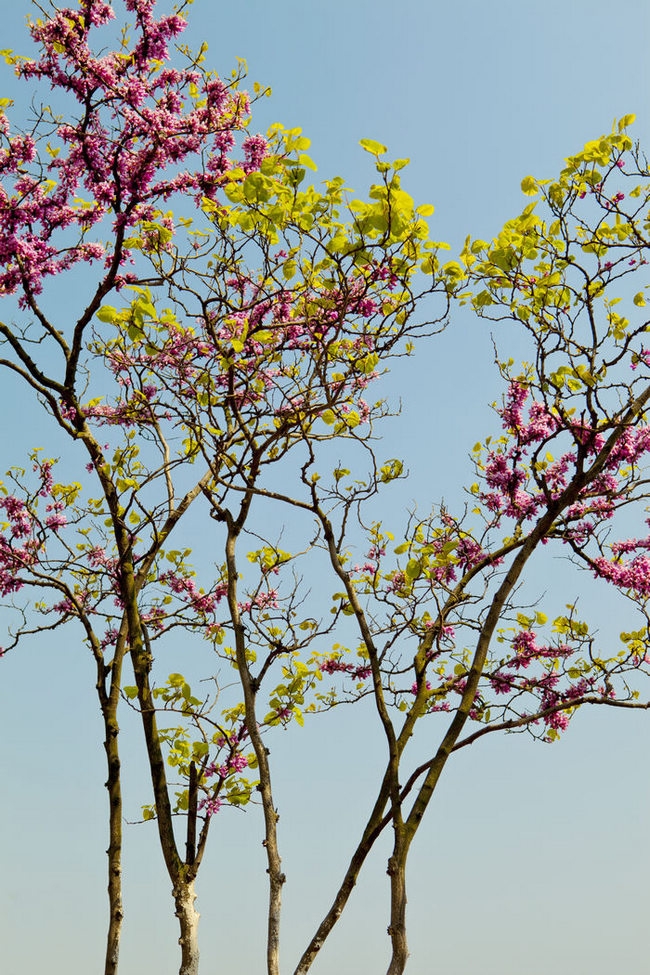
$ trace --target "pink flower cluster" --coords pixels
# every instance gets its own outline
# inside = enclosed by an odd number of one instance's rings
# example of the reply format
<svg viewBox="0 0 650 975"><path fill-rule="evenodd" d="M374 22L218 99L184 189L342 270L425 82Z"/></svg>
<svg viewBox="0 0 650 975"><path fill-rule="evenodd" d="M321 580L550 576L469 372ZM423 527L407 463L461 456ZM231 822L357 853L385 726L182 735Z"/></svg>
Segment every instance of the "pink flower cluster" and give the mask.
<svg viewBox="0 0 650 975"><path fill-rule="evenodd" d="M632 560L622 561L611 561L603 557L595 558L594 563L597 576L609 580L622 590L631 590L643 597L650 596L650 559L646 556L638 556Z"/></svg>
<svg viewBox="0 0 650 975"><path fill-rule="evenodd" d="M253 599L239 604L240 612L249 613L252 608L262 609L273 608L278 608L279 604L278 601L279 595L277 589L270 589L265 592L261 591L256 594Z"/></svg>
<svg viewBox="0 0 650 975"><path fill-rule="evenodd" d="M200 800L197 805L197 809L204 811L207 816L210 817L218 812L222 804L222 800L217 796L212 796L208 797L205 797Z"/></svg>
<svg viewBox="0 0 650 975"><path fill-rule="evenodd" d="M547 410L544 404L534 401L529 408L528 423L523 422L523 407L529 395L528 389L518 382L514 381L509 384L504 407L499 411L502 419L504 428L512 430L516 433L518 445L522 446L539 442L551 436L557 428L557 421Z"/></svg>
<svg viewBox="0 0 650 975"><path fill-rule="evenodd" d="M507 662L506 666L511 669L518 670L522 668L527 668L532 661L546 658L551 659L566 658L574 652L568 645L551 647L538 646L534 631L522 630L517 633L513 640L512 644L515 655Z"/></svg>
<svg viewBox="0 0 650 975"><path fill-rule="evenodd" d="M569 716L565 711L587 694L596 691L600 694L604 689L595 687L596 678L590 679L583 675L576 678L568 678L568 673L564 671L565 687L560 687L561 671L548 670L548 663L538 677L533 674L521 675L521 670L527 670L535 661L567 661L576 651L567 645L559 646L545 646L538 644L534 631L520 630L512 640L513 656L504 662L495 670L486 674L487 682L496 695L521 695L525 693L536 695L539 702L535 711L540 713L546 727L558 731L565 730L569 722ZM538 718L532 722L538 723Z"/></svg>
<svg viewBox="0 0 650 975"><path fill-rule="evenodd" d="M216 774L223 780L230 774L240 772L249 766L246 756L240 753L233 753L226 762L220 765L214 762L207 766L204 773L206 780Z"/></svg>
<svg viewBox="0 0 650 975"><path fill-rule="evenodd" d="M64 502L60 501L55 501L54 503L47 505L46 511L51 512L46 518L45 523L47 527L55 531L57 531L67 524L67 519L65 514L63 513L65 506Z"/></svg>
<svg viewBox="0 0 650 975"><path fill-rule="evenodd" d="M115 16L111 6L101 0L85 0L82 11L64 7L30 25L32 37L42 50L41 59L20 61L18 71L24 79L42 79L73 97L83 108L83 124L56 123L55 134L59 144L50 159L41 159L33 136L10 136L6 118L0 115L0 174L3 178L0 204L0 292L24 291L20 304L41 291L44 277L60 273L80 261L103 260L116 282L113 258L99 242L84 241L62 247L55 239L57 232L76 227L84 235L105 216L112 214L119 239L126 228L153 218L157 203L182 190L213 198L230 163L226 155L234 146L233 132L246 124L250 100L221 81L191 68L179 70L159 65L169 60L168 42L178 36L187 24L177 13L154 19L155 0L126 0L126 8L136 14L137 38L131 50L96 55L90 46L92 32ZM264 140L257 135L243 140L244 166L248 172L258 166L267 149ZM178 171L178 165L191 156L199 157L199 168ZM82 206L77 200L85 190L91 196L90 205ZM165 174L170 165L177 170L175 175ZM207 149L205 166L199 156ZM9 190L8 178L13 180L13 194ZM123 253L120 264L130 259Z"/></svg>
<svg viewBox="0 0 650 975"><path fill-rule="evenodd" d="M479 544L471 538L467 536L460 539L455 553L460 565L464 569L470 569L477 565L486 555Z"/></svg>
<svg viewBox="0 0 650 975"><path fill-rule="evenodd" d="M0 595L5 596L19 591L25 585L25 580L20 574L21 570L30 568L36 565L41 557L46 533L37 520L36 510L39 498L51 498L50 503L46 507L47 516L45 520L45 527L56 533L67 522L63 513L64 503L54 497L52 468L54 462L48 459L40 460L34 451L32 468L39 478L39 486L33 498L34 504L31 508L24 499L12 494L0 495L0 511L4 511L8 522L6 528L0 534Z"/></svg>
<svg viewBox="0 0 650 975"><path fill-rule="evenodd" d="M49 610L63 615L77 615L77 604L83 609L87 607L90 601L90 592L85 591L76 592L74 596L76 604L71 599L66 597L58 603L53 605Z"/></svg>
<svg viewBox="0 0 650 975"><path fill-rule="evenodd" d="M338 672L347 674L354 679L367 679L371 674L371 667L367 664L360 665L356 666L351 663L346 663L340 658L331 658L319 664L319 670L324 673L333 674Z"/></svg>
<svg viewBox="0 0 650 975"><path fill-rule="evenodd" d="M204 616L213 612L216 606L227 593L227 587L223 584L218 585L209 593L205 593L198 590L192 577L179 575L173 572L167 572L159 575L159 582L168 586L171 591L187 600L196 612Z"/></svg>
<svg viewBox="0 0 650 975"><path fill-rule="evenodd" d="M543 492L535 490L534 494L524 489L529 477L528 473L521 464L529 447L550 438L557 428L557 421L546 409L543 404L533 402L528 412L528 423L524 420L523 407L528 397L528 390L518 382L511 382L508 388L504 406L499 412L502 418L503 426L514 434L515 444L509 449L498 448L489 452L485 468L485 480L492 492L484 492L481 496L488 509L518 520L525 520L533 517L545 500ZM555 490L564 485L559 471L552 471L549 482L550 487L555 481Z"/></svg>
<svg viewBox="0 0 650 975"><path fill-rule="evenodd" d="M545 490L539 490L526 463L531 446L537 448L561 431L559 420L548 412L544 404L532 402L526 420L523 410L529 391L517 381L510 383L503 408L499 411L505 428L511 432L514 442L509 448L500 445L488 452L483 475L490 491L481 492L480 497L487 508L496 514L523 521L533 518L547 504L547 496L557 498L567 486L570 470L577 460L577 451L566 452L557 460L548 460L537 471L537 479L543 481ZM638 464L650 451L650 427L646 424L625 429L607 459L603 472L583 489L579 500L566 513L567 520L577 522L564 530L564 540L583 544L590 538L597 524L613 516L621 466ZM581 452L588 457L597 455L605 445L605 435L581 421L566 427Z"/></svg>
<svg viewBox="0 0 650 975"><path fill-rule="evenodd" d="M19 591L24 586L24 580L20 575L21 570L37 564L41 543L32 536L34 522L23 499L10 495L5 497L0 497L0 510L4 510L9 522L7 532L0 533L0 595L5 596Z"/></svg>

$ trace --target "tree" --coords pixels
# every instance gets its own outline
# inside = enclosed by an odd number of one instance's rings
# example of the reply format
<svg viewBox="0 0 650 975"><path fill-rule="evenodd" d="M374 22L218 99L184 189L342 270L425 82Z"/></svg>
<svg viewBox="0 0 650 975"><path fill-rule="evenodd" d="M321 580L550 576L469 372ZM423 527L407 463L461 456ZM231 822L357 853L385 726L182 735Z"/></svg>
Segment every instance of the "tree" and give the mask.
<svg viewBox="0 0 650 975"><path fill-rule="evenodd" d="M120 311L108 305L99 310L100 318L116 327L116 337L105 344L106 361L127 392L117 403L100 407L104 420L124 417L135 385L156 391L148 406L154 423L164 417L185 432L185 455L205 461L211 477L200 481L214 519L224 525L224 563L215 590L228 598L227 618L218 622L185 575L172 581L226 660L232 660L242 685L243 703L227 711L228 721L243 714L244 724L229 736L217 728L213 742L251 738L251 763L259 768L270 885L268 970L277 973L282 876L275 825L277 820L263 729L302 716L300 706L321 675L314 656L298 656L333 627L319 628L315 618L296 619L296 587L292 584L280 607L277 588L268 589L269 573L286 573L295 559L270 538L248 556L261 573L243 601L238 595L238 541L248 523L253 499L283 500L266 469L277 466L293 480L305 464L304 448L344 439L363 445L370 434L359 433L386 411L381 401L370 407L359 395L405 341L431 329L436 323L411 319L420 299L435 289L443 291L443 317L448 304L447 285L434 273L438 266L432 247L422 246L426 225L400 186L399 167L377 162L382 182L371 189L371 203L353 202L350 222L340 219L344 204L341 180L326 181L326 193L297 190L304 174L290 153L307 148L305 139L292 130L280 133L280 155L269 154L254 172L232 169L223 185L232 206L204 200L201 206L211 221L199 234L195 254L181 257L174 248L152 248L148 253L156 271L146 284L167 287L168 296L194 325L186 327L168 310L158 314L148 291ZM192 766L208 742L204 734L189 751L172 751L171 760L191 781L179 802L193 816ZM257 710L262 684L281 666L282 678L269 695L267 715L260 721ZM203 808L218 810L225 776L221 773ZM399 475L400 464L389 460L380 473L385 482ZM432 279L416 294L411 279L424 268ZM365 146L376 158L384 147L368 141ZM253 275L241 259L242 253L257 270ZM177 743L184 733L177 727L172 736ZM226 633L235 645L222 647ZM300 460L288 460L298 448ZM238 793L238 803L250 795Z"/></svg>
<svg viewBox="0 0 650 975"><path fill-rule="evenodd" d="M455 517L442 505L427 519L412 518L404 540L395 548L398 564L385 553L394 536L377 522L365 529L370 547L364 565L350 568L345 536L349 516L365 493L353 484L344 490L339 479L326 491L305 479L310 498L304 503L319 522L332 570L341 582L343 609L355 618L362 650L369 660L371 688L387 747L386 769L377 800L333 904L295 971L306 972L344 907L365 857L382 829L390 822L395 837L389 867L391 898L389 975L403 972L406 962L406 865L409 849L450 754L493 732L525 730L549 743L557 739L580 707L589 704L620 708L649 708L638 688L650 672L648 613L648 536L639 531L643 502L647 500L649 357L642 339L650 327L643 313L645 287L632 296L627 279L647 262L648 169L626 132L634 117L626 115L615 129L570 158L556 181L524 179L522 191L538 197L490 243L467 240L460 262L446 271L469 287L460 298L471 302L479 315L494 321L511 320L530 335L530 362L496 361L507 388L498 412L504 433L476 444L472 454L478 478L468 492L472 508ZM549 635L540 635L549 620L543 611L518 611L514 596L532 557L546 545L564 546L575 564L624 593L634 605L640 627L621 633L621 648L600 647L590 625L578 618L574 604L554 619ZM421 718L442 712L451 715L428 762L404 768L405 750ZM633 514L636 537L611 543L607 540L622 512ZM345 650L332 655L327 669L359 677ZM326 504L341 511L335 525ZM478 726L462 737L468 721ZM614 307L621 301L628 318Z"/></svg>
<svg viewBox="0 0 650 975"><path fill-rule="evenodd" d="M2 224L4 239L0 293L19 294L19 308L34 319L25 329L0 324L7 357L1 362L24 380L66 434L83 445L100 482L103 500L91 503L91 515L108 514L117 555L105 555L104 547L90 546L89 566L101 570L88 590L61 584L60 567L49 573L41 566L45 528L56 533L66 522L61 507L75 500L81 484L62 489L52 487L51 462L35 463L41 478L41 494L50 494L55 515L40 523L34 504L9 495L4 504L10 519L3 554L3 595L17 591L24 582L15 572L21 566L37 571L37 581L63 592L62 617L79 616L97 663L97 690L105 724L110 818L109 877L110 918L105 971L116 971L121 920L121 803L116 711L120 689L121 665L126 646L141 660L145 654L136 605L138 592L162 543L201 488L197 484L176 504L171 486L169 453L161 433L152 437L154 450L160 449L161 462L151 471L135 460L138 448L117 449L113 465L93 433L78 400L85 382L84 349L93 318L104 297L134 277L123 273L139 238L128 238L128 231L146 224L157 202L188 188L212 194L234 140L233 133L244 126L249 100L237 92L238 73L227 84L201 68L202 55L194 58L186 51L184 68L164 70L168 40L179 34L185 25L180 13L155 21L152 2L126 3L136 17L137 41L130 47L125 28L120 50L98 58L88 45L88 36L115 17L110 5L89 0L74 10L60 10L31 25L32 38L43 48L39 62L4 53L22 79L44 79L78 103L78 116L64 122L49 108L40 110L29 133L11 137L6 116L0 119L6 147L2 156ZM72 271L81 262L103 266L94 282L82 285L88 300L72 328L57 325L40 298L51 276ZM133 569L132 539L122 498L160 476L169 492L166 506L145 511L145 529L152 528L139 573ZM125 612L116 632L98 636L92 627L83 600L104 599L101 576L109 575ZM212 150L209 167L163 175L209 145ZM108 215L114 217L108 244L87 240ZM63 563L77 579L78 558L68 547ZM255 152L254 143L243 141L246 160ZM17 547L14 540L31 535L27 545ZM84 190L92 195L89 201L75 199ZM113 659L106 660L104 651L114 645ZM125 464L131 477L124 480Z"/></svg>
<svg viewBox="0 0 650 975"><path fill-rule="evenodd" d="M569 159L557 182L523 181L524 192L542 193L543 216L531 204L490 244L468 241L459 262L433 268L448 292L470 302L482 317L511 319L531 337L531 364L497 360L506 387L502 405L496 408L504 433L476 445L472 453L478 478L468 492L473 507L457 515L438 505L426 519L412 517L391 558L385 553L397 534L365 514L380 489L403 472L400 460L379 463L371 447L386 406L377 403L366 427L354 416L349 398L330 401L326 412L308 396L299 401L303 462L292 490L261 488L256 473L257 437L271 428L249 377L259 328L252 299L231 324L241 337L232 362L230 429L249 428L253 412L256 438L247 440L249 462L222 449L223 426L200 395L174 389L158 353L149 357L147 367L211 464L212 482L206 490L216 518L226 523L227 553L241 528L219 496L224 459L241 468L246 505L256 493L308 515L318 532L311 553L321 548L335 584L335 620L345 631L347 618L357 626L357 651L348 649L349 633L318 663L321 673L338 674L354 681L348 694L338 688L316 697L323 708L372 694L387 747L386 769L373 809L333 903L295 970L306 973L343 910L365 859L385 826L393 827L394 845L390 860L392 956L389 975L403 971L406 963L406 866L409 849L450 754L495 731L526 731L548 743L556 740L582 705L648 709L638 681L648 674L646 537L607 546L606 538L619 513L637 513L647 497L645 473L650 442L644 317L632 323L614 310L621 279L643 266L645 193L643 181L629 195L644 202L626 213L617 179L648 179L625 131L632 118L626 117L616 129ZM642 627L622 633L620 649L597 647L597 636L572 603L549 624L545 612L519 604L517 593L534 556L540 558L548 545L564 547L578 564L627 593L641 612ZM268 223L280 192L256 173L228 192L233 206L221 211L220 223L240 225L277 245L277 225ZM253 699L258 686L250 644L260 644L273 653L273 636L264 623L242 628L235 612L238 569L233 557L228 577L236 663L254 730ZM314 657L288 667L276 718L299 709L313 672ZM408 766L407 747L421 721L445 718L449 722L428 762ZM369 461L370 471L352 471L322 452L321 431L327 426L354 445ZM394 228L377 222L367 205L356 205L356 231L386 245ZM211 291L201 274L184 265L181 289L185 302ZM269 768L261 761L260 782L268 784L266 849L276 850ZM369 143L388 198L395 187L393 169L380 160L383 147ZM208 362L204 375L192 373L192 386L210 399L214 369ZM277 546L253 552L256 562L278 571ZM313 264L300 255L298 292L308 291ZM366 537L365 562L352 566L352 551ZM168 278L176 272L164 270L164 257L154 257L158 274ZM643 307L643 292L636 293L630 311ZM462 736L468 720L478 727ZM276 379L270 385L289 398ZM342 252L354 254L353 241Z"/></svg>
<svg viewBox="0 0 650 975"><path fill-rule="evenodd" d="M198 951L194 887L213 813L223 800L243 805L254 785L239 775L250 763L260 765L270 882L269 971L277 971L280 875L270 777L254 705L262 679L246 672L243 617L269 641L262 673L300 650L291 608L284 619L293 639L289 649L278 642L278 627L259 623L256 610L276 604L273 590L255 589L247 603L238 602L235 546L265 467L282 462L312 422L351 402L370 415L358 394L402 339L427 329L408 323L417 301L409 280L422 262L433 272L434 257L420 253L427 226L395 177L374 188L375 203L354 205L366 215L345 225L342 180L330 181L325 193L298 193L308 142L295 130L243 139L241 166L233 166L227 155L247 117L248 99L237 92L238 72L228 86L200 67L204 57L180 49L189 65L181 71L165 67L168 39L179 34L185 23L178 14L155 21L150 0L126 2L135 15L138 39L131 47L125 28L120 52L97 57L88 38L114 16L109 5L88 0L77 10L59 10L30 28L44 54L39 62L6 54L23 78L44 78L81 104L80 117L64 122L47 108L40 111L30 135L10 136L5 116L3 227L7 237L0 286L5 295L19 294L19 309L34 319L24 328L0 324L7 355L1 362L31 388L60 429L83 449L101 496L81 503L82 483L53 484L53 460L31 455L37 487L19 470L2 503L8 519L2 543L2 595L12 595L27 586L62 596L53 605L41 598L36 608L54 621L18 627L12 642L77 619L95 658L108 764L110 920L105 971L116 971L121 923L121 803L117 713L123 656L129 651L137 684L127 692L140 708L155 797L144 816L156 819L181 929L181 973L197 971ZM165 688L152 687L152 641L177 627L202 628L219 644L223 638L214 607L227 595L245 697L215 723L180 673L171 675ZM164 549L179 520L201 492L208 494L216 519L228 521L228 543L222 577L207 591L195 589L184 552ZM50 276L104 259L73 328L58 326L43 297ZM191 219L181 217L187 251L180 257L172 214L155 206L175 194L195 194L207 216L208 231L190 231ZM158 315L149 287L167 287L174 306L183 312L184 282L199 264L203 281L195 328L179 320L171 307ZM188 745L182 727L158 731L155 697L199 727L200 739ZM179 410L174 397L200 405L204 413L179 442ZM188 782L173 810L163 755L169 744L169 762ZM262 554L252 553L264 574L291 558L268 545ZM92 228L111 213L114 218L111 243L87 242ZM278 725L294 708L282 705L282 683L263 725ZM198 169L164 177L164 169L206 149ZM137 294L121 315L102 300L126 287ZM182 810L188 816L185 857L179 852L172 816ZM155 279L122 269L139 255L154 262ZM103 405L107 376L103 360L117 381L114 402ZM310 262L310 278L291 286L298 260ZM246 205L229 211L214 199L220 190ZM321 674L312 667L299 672L299 684L308 688ZM244 261L258 248L260 264L253 280ZM188 469L197 458L208 461L198 478ZM248 733L254 750L248 760L239 746ZM270 253L279 233L292 249ZM91 194L91 202L74 199L81 185ZM359 413L350 412L344 430L360 422ZM178 501L174 483L190 478ZM314 621L303 620L302 628L318 636ZM318 436L324 441L340 435L339 427ZM203 808L203 825L196 841L197 812ZM383 310L373 325L366 325L379 303ZM163 271L161 261L169 254L173 266ZM174 571L161 571L165 555ZM216 788L205 784L218 770Z"/></svg>
<svg viewBox="0 0 650 975"><path fill-rule="evenodd" d="M423 217L399 183L404 160L386 164L383 145L364 140L378 172L367 201L351 200L339 179L303 189L309 140L277 125L266 137L244 137L236 165L235 135L247 122L247 98L202 68L204 50L180 71L166 67L166 42L184 27L179 14L155 21L152 0L127 0L137 20L138 42L101 58L93 54L87 38L113 15L107 4L83 0L78 11L57 11L32 28L45 53L39 63L14 58L23 77L45 77L80 103L79 118L66 123L42 110L30 135L4 136L2 219L6 240L0 285L33 320L24 328L0 325L8 356L1 363L23 378L61 430L84 451L101 496L82 503L81 482L54 485L51 462L32 455L36 484L18 470L2 502L7 522L0 550L1 584L5 597L26 586L57 591L58 603L38 606L53 622L23 624L14 639L77 619L95 656L109 767L111 915L106 971L116 971L120 924L120 801L116 714L124 654L131 656L136 684L123 691L141 715L155 797L144 816L156 820L181 930L181 973L199 970L194 885L213 816L224 802L243 806L259 792L264 814L269 883L267 971L278 972L282 874L266 736L305 713L372 696L387 747L386 765L370 816L333 903L295 969L306 973L343 910L361 868L382 830L391 825L391 975L406 967L406 865L411 844L450 754L492 732L525 730L552 742L583 704L645 708L635 682L647 672L647 538L606 545L605 531L616 515L643 502L648 449L645 321L631 322L613 309L619 282L643 261L647 173L622 126L572 158L555 183L524 180L523 191L540 194L544 218L530 206L490 244L468 241L459 262L441 264ZM531 336L531 365L498 364L507 388L499 414L505 433L474 448L477 477L467 510L455 515L442 505L396 534L373 516L374 497L404 472L401 460L377 458L374 444L388 405L361 396L395 356L409 353L441 326L457 294L482 316L511 319ZM624 634L621 651L597 651L595 635L572 606L545 635L546 615L521 603L516 589L545 544L564 545L580 565L626 592L642 613L643 627ZM153 642L201 632L236 673L237 689L229 705L199 696L178 671L159 687L152 681ZM186 547L168 550L168 538L191 504L204 499L223 555L216 578L197 588ZM49 276L104 259L105 264L72 328L56 326L43 304ZM264 527L269 504L295 521L302 555L285 552ZM320 599L310 603L296 571L301 557L307 576L332 579L333 617L324 624ZM447 721L429 761L408 765L407 747L416 730ZM88 242L92 227L112 213L111 245ZM625 212L616 180L640 179L630 196L641 201ZM185 856L174 831L174 815L186 816ZM172 801L166 763L181 775L181 790ZM184 214L182 198L195 195L199 226ZM175 172L178 163L205 150L193 172ZM105 299L126 289L135 296L119 309ZM57 180L52 186L41 158L44 139ZM181 217L161 209L175 193L180 195ZM240 547L246 532L256 540L243 561ZM81 185L93 196L89 204L74 202ZM174 716L174 727L159 728L160 712ZM352 552L363 544L366 557L356 566Z"/></svg>
<svg viewBox="0 0 650 975"><path fill-rule="evenodd" d="M4 53L23 79L44 78L79 104L79 117L65 123L49 109L41 110L29 133L11 137L5 115L1 119L6 148L2 157L2 219L4 240L0 289L4 295L20 294L19 308L34 319L24 330L1 324L0 331L8 354L2 363L26 382L65 433L85 447L104 496L74 517L109 515L115 554L106 554L104 545L87 545L88 559L84 569L68 546L54 567L42 564L45 534L55 535L66 523L62 508L76 500L81 485L77 481L68 488L52 485L51 462L34 459L40 490L21 498L10 495L3 502L9 520L3 548L3 596L17 591L25 583L16 570L28 569L32 583L58 589L65 598L58 606L63 619L78 616L97 661L97 689L105 722L110 818L109 875L110 921L105 971L116 970L122 913L120 885L121 807L116 711L120 687L122 658L127 646L140 662L142 694L147 696L146 655L137 609L137 596L160 549L180 516L200 492L200 480L176 503L171 480L172 460L160 429L149 438L161 460L148 470L136 458L139 448L124 439L111 464L91 428L79 400L86 378L84 350L95 313L106 295L136 278L132 272L122 273L138 246L153 232L150 221L156 203L184 190L213 195L234 143L233 133L245 126L249 99L237 92L238 72L227 84L201 67L203 53L194 58L184 51L185 67L164 69L168 40L178 35L185 25L180 13L155 21L152 2L126 3L136 17L137 41L130 46L125 28L120 51L97 58L88 45L89 34L106 25L115 14L107 3L85 2L76 10L60 10L31 26L32 37L43 49L38 62ZM104 266L86 292L87 302L72 328L58 327L40 298L47 281L55 274L72 271L81 261ZM89 617L112 589L125 612L118 626L104 635L95 633ZM137 571L133 567L133 537L125 516L138 520L130 506L138 507L149 539ZM160 477L168 496L163 507L147 507L138 490ZM110 214L114 219L110 243L88 242L92 229ZM211 157L196 170L163 174L208 147ZM242 142L245 167L252 166L259 143L253 138ZM49 496L52 514L39 521L36 502L39 494ZM73 589L60 579L64 567L75 581ZM89 202L74 199L83 186L92 198ZM176 874L180 859L168 851ZM105 650L114 646L113 659L105 660ZM147 403L145 391L135 411ZM85 576L86 586L79 589L79 576ZM25 546L16 542L28 534Z"/></svg>

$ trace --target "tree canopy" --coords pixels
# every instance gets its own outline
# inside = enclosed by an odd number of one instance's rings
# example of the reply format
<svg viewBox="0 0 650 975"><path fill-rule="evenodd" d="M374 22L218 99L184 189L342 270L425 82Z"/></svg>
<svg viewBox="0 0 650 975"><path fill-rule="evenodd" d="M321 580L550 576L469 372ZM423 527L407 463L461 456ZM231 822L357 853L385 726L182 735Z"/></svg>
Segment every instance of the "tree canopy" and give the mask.
<svg viewBox="0 0 650 975"><path fill-rule="evenodd" d="M407 962L406 867L411 845L450 756L494 732L526 732L548 743L558 739L581 708L648 709L648 537L646 517L650 388L644 293L650 187L645 159L628 134L632 115L568 160L556 180L523 179L522 191L534 199L490 241L469 239L454 260L429 233L430 204L417 205L401 184L408 160L386 161L387 149L375 140L361 140L376 170L366 198L357 200L339 177L316 183L303 131L275 124L264 136L249 134L253 98L241 90L240 68L226 81L205 68L206 45L196 54L176 42L185 27L183 9L156 19L155 0L125 0L132 27L122 27L117 48L106 54L105 33L116 13L104 2L81 0L77 8L53 9L30 26L40 60L4 53L24 81L47 80L66 108L38 108L28 130L14 132L2 113L0 292L16 319L0 325L3 367L18 377L71 449L60 463L37 450L16 458L1 491L0 592L19 615L2 653L19 652L22 639L68 626L92 652L107 762L109 805L109 924L105 972L117 972L123 915L121 762L118 707L139 712L152 783L142 819L155 821L180 927L181 975L199 972L195 884L213 819L224 806L261 805L268 880L267 973L278 974L283 871L269 746L283 748L307 717L370 699L386 754L368 816L328 910L294 966L296 975L308 972L340 917L367 857L386 828L392 830L388 974L403 973ZM378 499L407 474L402 458L384 455L381 425L397 410L388 378L394 359L434 354L435 338L467 304L480 318L516 325L531 352L523 363L495 348L500 385L488 436L482 430L471 454L476 478L459 501L440 503L433 483L426 513L378 514ZM556 550L586 572L576 584L613 587L629 598L631 615L617 646L604 645L573 599L558 616L520 589L534 561ZM215 555L212 574L195 565L182 533L190 509ZM186 648L200 636L209 647L209 695L186 677ZM48 288L63 273L82 296L78 315L51 301ZM153 669L156 646L172 647L177 668L165 678ZM291 550L283 550L282 524L290 524ZM414 758L414 741L426 743L427 759Z"/></svg>

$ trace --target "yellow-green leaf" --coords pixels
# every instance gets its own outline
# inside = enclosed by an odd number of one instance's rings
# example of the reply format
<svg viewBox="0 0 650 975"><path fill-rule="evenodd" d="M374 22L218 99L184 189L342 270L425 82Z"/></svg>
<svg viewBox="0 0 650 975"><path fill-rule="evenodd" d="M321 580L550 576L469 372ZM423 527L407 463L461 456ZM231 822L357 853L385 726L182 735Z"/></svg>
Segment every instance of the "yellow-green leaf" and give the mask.
<svg viewBox="0 0 650 975"><path fill-rule="evenodd" d="M374 155L379 155L387 152L387 147L376 141L371 139L361 139L359 143L363 149Z"/></svg>
<svg viewBox="0 0 650 975"><path fill-rule="evenodd" d="M96 316L101 322L112 323L115 319L117 315L117 310L113 307L109 305L104 305L97 311Z"/></svg>
<svg viewBox="0 0 650 975"><path fill-rule="evenodd" d="M521 185L522 192L526 195L534 195L538 192L538 188L536 180L531 176L527 176L522 180Z"/></svg>

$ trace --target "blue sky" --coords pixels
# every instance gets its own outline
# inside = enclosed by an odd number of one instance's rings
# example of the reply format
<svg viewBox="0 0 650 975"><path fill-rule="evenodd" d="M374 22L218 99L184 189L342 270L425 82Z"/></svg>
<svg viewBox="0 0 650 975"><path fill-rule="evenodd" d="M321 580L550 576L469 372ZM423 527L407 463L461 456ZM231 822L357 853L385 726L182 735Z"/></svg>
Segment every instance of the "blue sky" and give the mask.
<svg viewBox="0 0 650 975"><path fill-rule="evenodd" d="M366 136L389 146L389 158L411 157L403 182L417 203L433 202L432 235L457 247L468 233L487 238L523 206L519 183L525 175L552 176L566 156L610 128L614 117L636 112L633 134L647 146L650 115L648 76L649 8L645 2L476 2L455 5L406 0L399 6L385 0L216 4L197 0L189 11L188 44L209 43L208 62L228 74L237 56L247 58L250 79L272 86L273 96L256 105L252 128L263 132L273 121L302 126L323 178L339 174L361 193L373 179L370 158L357 143ZM647 773L650 718L597 709L578 716L561 744L543 747L522 736L484 740L451 761L413 848L409 888L410 975L546 975L595 975L642 971L647 954L650 789ZM105 919L105 775L91 659L70 632L41 640L2 660L0 674L0 773L4 796L0 811L0 933L5 969L10 975L46 970L53 975L101 970ZM283 971L290 972L316 921L328 906L369 804L384 754L371 713L363 710L315 719L300 735L292 729L272 745L285 872ZM394 380L404 415L390 426L387 456L402 453L412 471L398 498L403 504L458 498L468 475L467 450L496 424L485 405L500 394L486 328L461 313L443 336ZM259 815L226 811L214 827L198 884L203 972L254 975L263 971L265 879ZM129 826L125 832L125 920L120 973L170 975L177 970L177 936L169 889L153 826ZM387 957L386 843L367 866L345 917L313 970L316 975L360 975L384 971ZM10 381L1 390L0 468L19 463L41 434L38 420ZM126 817L133 820L149 795L142 747L133 715L123 714ZM599 589L597 603L582 577L568 593L565 572L539 582L560 605L580 591L584 614L595 612L604 628L625 629L619 603ZM3 9L3 47L27 50L24 0ZM15 118L26 108L10 69L1 69L0 93L17 99Z"/></svg>

